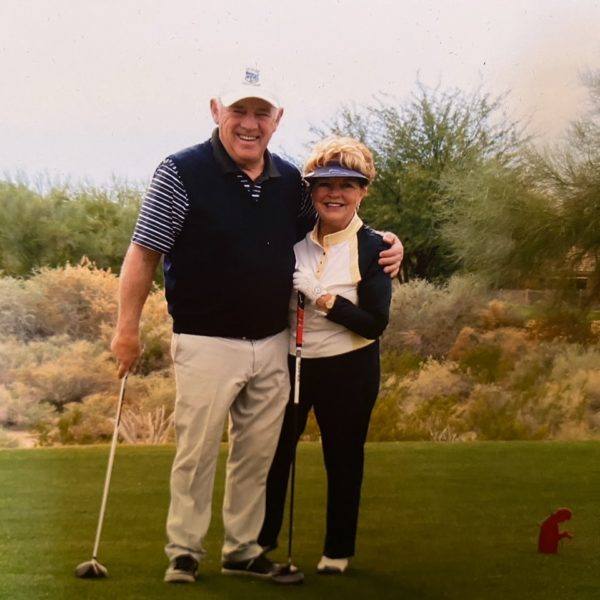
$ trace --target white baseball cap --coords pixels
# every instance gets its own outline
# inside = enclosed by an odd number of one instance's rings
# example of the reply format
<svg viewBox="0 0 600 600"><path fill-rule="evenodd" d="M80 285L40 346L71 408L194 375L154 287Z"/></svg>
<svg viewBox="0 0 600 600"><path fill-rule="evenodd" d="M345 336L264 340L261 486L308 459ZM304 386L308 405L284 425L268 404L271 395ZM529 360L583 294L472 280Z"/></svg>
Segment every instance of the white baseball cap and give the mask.
<svg viewBox="0 0 600 600"><path fill-rule="evenodd" d="M281 108L281 103L273 85L265 85L259 69L254 67L248 67L244 69L241 77L234 77L230 82L223 86L219 99L224 106L229 106L242 99L254 97L264 100L276 108Z"/></svg>

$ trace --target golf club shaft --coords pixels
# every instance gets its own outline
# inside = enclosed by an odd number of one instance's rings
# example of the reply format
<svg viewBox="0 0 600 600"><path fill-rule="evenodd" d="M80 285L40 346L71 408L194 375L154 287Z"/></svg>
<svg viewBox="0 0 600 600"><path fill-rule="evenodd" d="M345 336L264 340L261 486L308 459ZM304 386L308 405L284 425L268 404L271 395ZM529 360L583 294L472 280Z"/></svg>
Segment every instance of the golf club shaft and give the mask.
<svg viewBox="0 0 600 600"><path fill-rule="evenodd" d="M296 451L298 420L298 411L300 388L300 379L301 361L303 337L305 296L300 292L298 292L297 302L296 343L295 368L294 391L292 413L293 449L292 454L290 490L289 528L288 547L288 561L291 566L292 563L293 520L294 510L295 472L296 460Z"/></svg>
<svg viewBox="0 0 600 600"><path fill-rule="evenodd" d="M102 527L106 508L116 448L118 440L118 433L125 391L125 387L128 374L127 372L122 379L116 414L115 423L110 451L106 474L102 499L93 552L92 557L96 561L99 546Z"/></svg>

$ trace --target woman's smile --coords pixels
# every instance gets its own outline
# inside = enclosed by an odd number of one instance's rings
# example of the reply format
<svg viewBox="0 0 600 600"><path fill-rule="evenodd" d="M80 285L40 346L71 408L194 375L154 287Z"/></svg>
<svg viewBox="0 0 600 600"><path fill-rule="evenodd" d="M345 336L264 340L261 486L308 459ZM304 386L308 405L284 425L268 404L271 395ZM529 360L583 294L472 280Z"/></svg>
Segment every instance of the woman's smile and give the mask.
<svg viewBox="0 0 600 600"><path fill-rule="evenodd" d="M366 194L366 187L356 179L348 177L328 177L330 178L317 179L312 188L311 192L313 203L318 214L320 222L320 229L322 234L327 234L342 230L349 224L357 210L360 203Z"/></svg>

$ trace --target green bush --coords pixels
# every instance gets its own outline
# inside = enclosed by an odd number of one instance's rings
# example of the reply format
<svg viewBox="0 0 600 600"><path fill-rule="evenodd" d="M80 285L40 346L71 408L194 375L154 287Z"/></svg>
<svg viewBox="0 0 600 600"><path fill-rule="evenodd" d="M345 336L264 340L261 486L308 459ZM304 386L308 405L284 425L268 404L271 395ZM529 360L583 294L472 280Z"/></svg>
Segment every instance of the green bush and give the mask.
<svg viewBox="0 0 600 600"><path fill-rule="evenodd" d="M86 255L101 268L117 271L127 248L142 196L141 189L116 185L109 189L86 187L75 188L65 185L54 186L45 193L38 193L25 184L0 181L0 271L10 276L30 276L35 270L46 267L55 267L78 263Z"/></svg>

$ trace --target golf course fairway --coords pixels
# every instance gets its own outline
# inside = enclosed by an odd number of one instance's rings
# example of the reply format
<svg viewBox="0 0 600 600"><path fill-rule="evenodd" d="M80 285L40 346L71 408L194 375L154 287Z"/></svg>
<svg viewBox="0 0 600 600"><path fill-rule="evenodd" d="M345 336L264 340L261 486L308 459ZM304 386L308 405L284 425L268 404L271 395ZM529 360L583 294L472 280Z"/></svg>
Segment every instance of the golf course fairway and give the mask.
<svg viewBox="0 0 600 600"><path fill-rule="evenodd" d="M401 442L368 444L356 556L344 577L317 576L314 569L322 551L325 508L325 477L319 443L304 443L299 446L298 458L294 560L307 575L303 586L283 588L266 581L220 575L221 511L226 447L222 448L215 485L212 525L206 540L207 553L196 584L173 586L161 582L167 562L163 552L165 519L168 506L168 478L175 447L120 446L117 452L99 557L109 570L108 580L77 580L72 573L77 564L91 558L109 445L0 451L0 599L67 599L190 598L215 599L325 598L422 599L600 599L600 442L504 442L449 444ZM559 555L538 555L536 546L539 522L563 505L573 510L573 519L563 525L575 538L561 542ZM278 549L270 555L276 560L285 560L287 532L284 528Z"/></svg>

